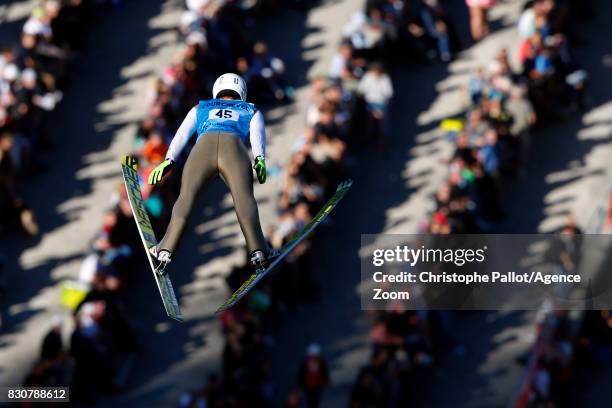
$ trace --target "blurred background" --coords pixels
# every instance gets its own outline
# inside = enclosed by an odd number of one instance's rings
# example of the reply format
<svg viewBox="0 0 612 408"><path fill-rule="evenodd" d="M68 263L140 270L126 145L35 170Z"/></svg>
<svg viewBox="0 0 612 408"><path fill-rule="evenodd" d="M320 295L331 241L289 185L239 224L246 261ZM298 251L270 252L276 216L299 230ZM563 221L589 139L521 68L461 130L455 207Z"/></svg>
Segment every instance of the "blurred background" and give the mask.
<svg viewBox="0 0 612 408"><path fill-rule="evenodd" d="M607 311L568 313L545 303L538 312L361 311L359 296L360 233L607 233L612 223L612 51L609 40L612 5L608 0L111 0L18 0L0 2L0 385L70 386L74 406L161 407L608 407L612 402L612 315ZM204 193L170 272L186 319L183 325L167 319L148 267L121 181L119 159L124 153L137 156L143 178L161 161L180 121L198 99L209 99L214 78L231 70L248 80L249 99L265 112L268 136L269 181L255 190L268 240L278 248L308 221L346 176L356 180L353 189L326 223L238 306L216 317L214 310L249 273L243 241L226 188L220 180ZM158 187L141 186L158 238L163 232L180 184L180 169ZM575 271L578 264L571 251L558 261L562 268Z"/></svg>

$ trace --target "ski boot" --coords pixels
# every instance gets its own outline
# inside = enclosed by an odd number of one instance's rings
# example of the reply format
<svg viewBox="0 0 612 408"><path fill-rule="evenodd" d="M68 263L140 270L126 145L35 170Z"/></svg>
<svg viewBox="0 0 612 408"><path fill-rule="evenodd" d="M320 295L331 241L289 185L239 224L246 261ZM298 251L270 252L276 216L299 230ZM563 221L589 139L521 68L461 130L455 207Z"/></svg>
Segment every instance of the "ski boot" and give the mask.
<svg viewBox="0 0 612 408"><path fill-rule="evenodd" d="M275 249L270 249L267 256L266 256L262 250L256 250L252 251L249 257L251 266L254 268L256 273L263 272L269 265L272 261L280 255L279 251Z"/></svg>
<svg viewBox="0 0 612 408"><path fill-rule="evenodd" d="M154 265L155 271L162 275L166 275L166 269L171 261L171 252L167 250L163 249L158 249L157 246L154 246L149 249L149 251L154 261Z"/></svg>

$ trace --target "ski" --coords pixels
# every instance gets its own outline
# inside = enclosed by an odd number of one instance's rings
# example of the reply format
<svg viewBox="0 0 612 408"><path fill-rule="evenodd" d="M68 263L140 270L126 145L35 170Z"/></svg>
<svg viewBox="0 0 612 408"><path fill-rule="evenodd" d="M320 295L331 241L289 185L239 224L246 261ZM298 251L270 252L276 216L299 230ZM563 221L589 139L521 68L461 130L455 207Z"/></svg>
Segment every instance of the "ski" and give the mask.
<svg viewBox="0 0 612 408"><path fill-rule="evenodd" d="M158 244L157 243L144 203L142 196L137 169L137 161L133 157L127 156L122 156L122 173L130 204L145 251L164 305L165 310L168 316L182 323L183 319L180 309L169 275L158 272L154 265L153 260L149 252L149 248Z"/></svg>
<svg viewBox="0 0 612 408"><path fill-rule="evenodd" d="M299 244L312 233L315 228L321 224L340 201L346 194L353 184L352 180L349 179L339 184L335 193L317 214L313 218L308 224L293 237L291 241L281 248L278 255L272 261L266 269L254 273L216 310L217 314L232 307L250 291L258 282L283 261L284 258Z"/></svg>

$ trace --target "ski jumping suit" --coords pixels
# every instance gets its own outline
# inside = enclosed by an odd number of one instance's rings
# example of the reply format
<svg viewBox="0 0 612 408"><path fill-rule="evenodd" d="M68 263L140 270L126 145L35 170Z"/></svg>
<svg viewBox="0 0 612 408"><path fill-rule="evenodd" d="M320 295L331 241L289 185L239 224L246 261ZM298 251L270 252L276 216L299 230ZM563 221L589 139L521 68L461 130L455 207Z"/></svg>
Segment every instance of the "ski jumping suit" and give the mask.
<svg viewBox="0 0 612 408"><path fill-rule="evenodd" d="M166 158L175 161L193 133L197 132L197 140L187 159L183 170L180 194L173 208L171 219L166 232L158 247L174 253L184 232L189 215L200 192L216 177L220 174L231 192L238 220L246 241L248 251L261 250L267 253L267 245L261 228L257 206L253 190L253 175L250 158L245 145L246 139L250 138L254 156L265 156L265 128L262 114L251 103L235 100L213 99L199 102L196 107L192 108L179 128L168 150Z"/></svg>

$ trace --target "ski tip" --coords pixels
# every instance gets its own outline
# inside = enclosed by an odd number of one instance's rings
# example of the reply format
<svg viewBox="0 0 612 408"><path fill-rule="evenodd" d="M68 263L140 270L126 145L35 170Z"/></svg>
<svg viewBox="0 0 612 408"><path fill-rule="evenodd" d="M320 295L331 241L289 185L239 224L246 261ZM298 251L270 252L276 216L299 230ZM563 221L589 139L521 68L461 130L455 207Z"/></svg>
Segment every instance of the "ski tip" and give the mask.
<svg viewBox="0 0 612 408"><path fill-rule="evenodd" d="M137 160L133 157L131 156L125 155L123 156L122 157L122 164L131 168L135 170L138 170Z"/></svg>
<svg viewBox="0 0 612 408"><path fill-rule="evenodd" d="M228 299L222 304L221 304L215 312L215 315L218 315L232 307L237 303L240 298L236 299L237 298L233 295Z"/></svg>
<svg viewBox="0 0 612 408"><path fill-rule="evenodd" d="M226 310L227 310L228 306L223 305L221 306L216 310L214 314L217 316L219 315Z"/></svg>
<svg viewBox="0 0 612 408"><path fill-rule="evenodd" d="M351 187L353 183L353 180L351 179L347 179L339 184L336 191L345 190Z"/></svg>
<svg viewBox="0 0 612 408"><path fill-rule="evenodd" d="M218 315L234 306L242 297L243 296L237 297L233 295L228 299L222 304L221 304L215 312L215 315Z"/></svg>

